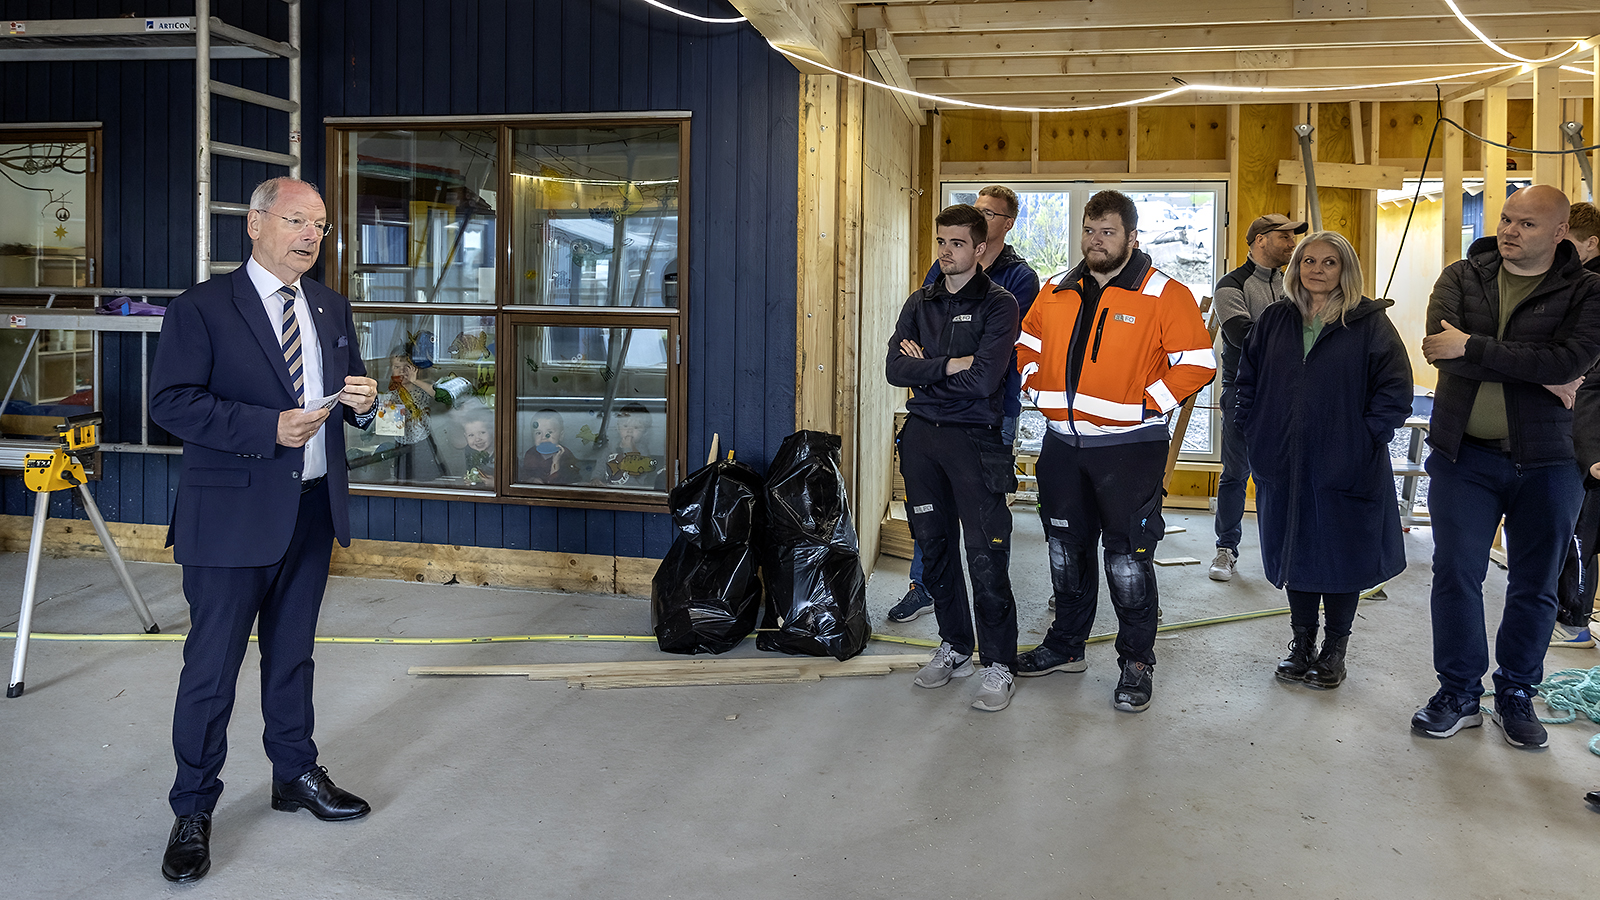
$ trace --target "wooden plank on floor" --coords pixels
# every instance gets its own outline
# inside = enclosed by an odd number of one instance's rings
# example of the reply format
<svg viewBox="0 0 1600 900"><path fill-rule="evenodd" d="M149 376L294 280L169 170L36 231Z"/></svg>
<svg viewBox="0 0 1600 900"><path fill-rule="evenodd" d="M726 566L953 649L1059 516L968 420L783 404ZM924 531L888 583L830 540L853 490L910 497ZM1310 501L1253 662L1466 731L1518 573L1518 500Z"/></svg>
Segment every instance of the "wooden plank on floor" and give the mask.
<svg viewBox="0 0 1600 900"><path fill-rule="evenodd" d="M759 658L700 658L584 663L444 666L417 666L407 669L410 675L521 675L537 680L567 680L589 677L616 676L674 676L693 675L709 671L727 675L795 667L832 675L880 674L883 667L891 669L916 668L926 664L928 657L927 653L865 655L841 662L828 658L801 658L782 656Z"/></svg>
<svg viewBox="0 0 1600 900"><path fill-rule="evenodd" d="M821 681L821 675L794 667L769 670L727 674L715 672L707 672L691 675L669 676L602 676L569 679L568 684L586 689L605 689L651 687L708 686L738 684L797 683Z"/></svg>

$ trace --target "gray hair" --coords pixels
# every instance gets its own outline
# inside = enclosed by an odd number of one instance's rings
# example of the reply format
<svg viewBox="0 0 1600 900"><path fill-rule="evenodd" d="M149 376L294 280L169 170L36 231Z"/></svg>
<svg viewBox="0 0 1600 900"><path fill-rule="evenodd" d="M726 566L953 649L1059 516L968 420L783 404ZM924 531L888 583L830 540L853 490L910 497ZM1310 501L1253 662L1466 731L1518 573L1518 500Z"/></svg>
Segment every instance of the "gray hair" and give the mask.
<svg viewBox="0 0 1600 900"><path fill-rule="evenodd" d="M1333 231L1318 231L1307 235L1297 244L1284 278L1284 293L1300 310L1305 319L1311 319L1310 295L1300 283L1299 270L1302 259L1309 245L1321 243L1333 248L1341 263L1341 270L1339 284L1322 314L1323 322L1329 322L1336 318L1342 322L1345 314L1359 304L1362 298L1363 275L1361 264L1353 247L1345 237Z"/></svg>
<svg viewBox="0 0 1600 900"><path fill-rule="evenodd" d="M254 190L251 196L249 205L251 209L265 211L269 211L276 202L280 192L284 186L291 184L301 184L317 192L316 186L301 180L286 176L280 176L261 182Z"/></svg>

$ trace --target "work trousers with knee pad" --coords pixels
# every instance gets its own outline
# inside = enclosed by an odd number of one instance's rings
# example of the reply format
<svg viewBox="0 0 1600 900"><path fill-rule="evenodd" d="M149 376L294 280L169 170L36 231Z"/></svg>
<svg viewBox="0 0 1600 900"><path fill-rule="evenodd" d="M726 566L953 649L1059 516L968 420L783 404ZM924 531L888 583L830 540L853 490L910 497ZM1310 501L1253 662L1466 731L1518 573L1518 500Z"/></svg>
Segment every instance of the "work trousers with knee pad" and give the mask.
<svg viewBox="0 0 1600 900"><path fill-rule="evenodd" d="M1041 518L1048 543L1056 614L1043 645L1059 653L1081 657L1097 611L1098 585L1093 553L1097 543L1103 543L1108 590L1119 624L1116 646L1120 663L1131 660L1153 665L1159 599L1153 563L1154 550L1165 532L1161 506L1168 441L1162 440L1082 448L1051 431L1044 439L1037 470Z"/></svg>
<svg viewBox="0 0 1600 900"><path fill-rule="evenodd" d="M1012 520L1005 494L1015 489L1015 471L1011 448L1000 443L998 428L936 425L912 414L897 439L907 497L906 506L912 534L923 554L922 584L932 597L941 640L961 654L971 654L976 646L985 665L999 663L1014 671L1017 639L1016 607L1009 577L1009 561ZM958 547L964 543L972 582L972 599L970 605ZM978 630L973 629L974 612Z"/></svg>

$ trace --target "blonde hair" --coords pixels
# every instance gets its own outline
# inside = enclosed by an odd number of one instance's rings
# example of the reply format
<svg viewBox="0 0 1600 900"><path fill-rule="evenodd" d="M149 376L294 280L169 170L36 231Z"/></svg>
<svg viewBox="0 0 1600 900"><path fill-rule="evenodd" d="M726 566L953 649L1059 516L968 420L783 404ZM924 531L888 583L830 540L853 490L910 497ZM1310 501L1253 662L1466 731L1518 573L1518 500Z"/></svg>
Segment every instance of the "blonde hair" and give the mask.
<svg viewBox="0 0 1600 900"><path fill-rule="evenodd" d="M1346 238L1336 232L1318 231L1307 235L1297 244L1284 278L1284 293L1300 310L1304 318L1309 320L1312 315L1310 294L1301 284L1299 273L1302 259L1309 245L1318 243L1325 244L1333 248L1341 263L1340 281L1322 312L1323 322L1329 322L1336 318L1342 322L1346 313L1359 304L1362 298L1363 275L1360 262L1353 247Z"/></svg>

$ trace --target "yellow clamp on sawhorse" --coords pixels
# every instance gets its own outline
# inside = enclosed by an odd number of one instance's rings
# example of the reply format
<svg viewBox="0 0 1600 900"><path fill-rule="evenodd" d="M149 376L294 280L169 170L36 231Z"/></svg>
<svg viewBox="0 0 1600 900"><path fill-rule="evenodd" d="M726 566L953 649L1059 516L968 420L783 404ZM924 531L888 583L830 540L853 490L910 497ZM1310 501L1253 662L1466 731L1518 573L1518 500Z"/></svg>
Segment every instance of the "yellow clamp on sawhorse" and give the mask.
<svg viewBox="0 0 1600 900"><path fill-rule="evenodd" d="M159 633L159 629L132 579L87 485L88 481L98 479L98 430L104 416L96 412L67 418L57 429L60 440L50 451L25 452L22 461L24 483L36 496L23 596L12 669L6 697L18 698L24 691L24 671L38 584L38 572L43 550L44 534L51 493L60 490L77 490L83 506L147 634Z"/></svg>

